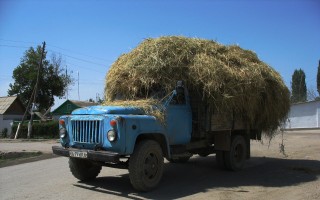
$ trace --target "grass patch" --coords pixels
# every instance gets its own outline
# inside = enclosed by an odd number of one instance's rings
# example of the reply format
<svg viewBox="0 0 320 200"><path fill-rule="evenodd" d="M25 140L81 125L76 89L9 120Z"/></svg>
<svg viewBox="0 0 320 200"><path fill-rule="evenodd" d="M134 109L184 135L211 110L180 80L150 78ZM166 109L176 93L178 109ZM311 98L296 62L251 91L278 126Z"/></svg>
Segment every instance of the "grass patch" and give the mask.
<svg viewBox="0 0 320 200"><path fill-rule="evenodd" d="M42 152L38 151L36 152L0 152L0 162L8 160L11 160L20 159L34 157L42 155Z"/></svg>
<svg viewBox="0 0 320 200"><path fill-rule="evenodd" d="M31 162L40 160L45 159L51 158L54 157L50 154L43 154L43 153L39 151L34 151L36 152L0 152L0 168L19 164Z"/></svg>

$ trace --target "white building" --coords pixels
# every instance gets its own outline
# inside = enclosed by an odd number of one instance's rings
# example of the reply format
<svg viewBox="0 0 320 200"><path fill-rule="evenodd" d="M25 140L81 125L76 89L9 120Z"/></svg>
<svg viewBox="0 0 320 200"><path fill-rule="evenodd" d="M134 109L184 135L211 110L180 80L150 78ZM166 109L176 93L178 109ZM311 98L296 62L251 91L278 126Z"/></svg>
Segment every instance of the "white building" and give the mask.
<svg viewBox="0 0 320 200"><path fill-rule="evenodd" d="M26 109L25 108L20 100L17 96L10 96L8 97L0 97L0 132L1 132L5 129L7 129L7 135L9 136L11 133L11 124L14 122L12 121L17 121L21 120L23 116Z"/></svg>
<svg viewBox="0 0 320 200"><path fill-rule="evenodd" d="M320 102L319 100L317 101L313 101L301 103L299 103L291 105L290 111L289 113L287 122L285 128L288 129L315 129L320 128Z"/></svg>

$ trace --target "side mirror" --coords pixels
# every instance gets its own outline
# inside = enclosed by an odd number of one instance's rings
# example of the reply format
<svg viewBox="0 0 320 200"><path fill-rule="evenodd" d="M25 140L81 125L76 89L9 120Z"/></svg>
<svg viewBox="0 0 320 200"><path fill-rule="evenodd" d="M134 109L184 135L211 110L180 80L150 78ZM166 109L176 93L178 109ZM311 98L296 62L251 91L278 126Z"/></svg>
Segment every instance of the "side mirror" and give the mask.
<svg viewBox="0 0 320 200"><path fill-rule="evenodd" d="M177 82L176 86L177 88L180 87L184 87L183 82L182 80L178 81Z"/></svg>
<svg viewBox="0 0 320 200"><path fill-rule="evenodd" d="M176 104L185 104L186 100L185 102L185 89L183 83L183 81L179 80L181 81L177 81L176 91L176 95L175 98Z"/></svg>

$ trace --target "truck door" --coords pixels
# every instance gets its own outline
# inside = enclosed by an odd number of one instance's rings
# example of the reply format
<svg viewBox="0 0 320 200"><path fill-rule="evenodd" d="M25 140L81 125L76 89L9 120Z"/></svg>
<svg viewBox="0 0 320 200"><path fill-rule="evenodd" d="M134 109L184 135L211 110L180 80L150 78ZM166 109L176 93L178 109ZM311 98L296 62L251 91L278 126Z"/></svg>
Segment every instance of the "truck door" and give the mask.
<svg viewBox="0 0 320 200"><path fill-rule="evenodd" d="M168 136L170 144L171 145L185 144L190 142L191 138L192 130L192 115L191 108L186 90L182 87L181 88L177 88L167 108L167 128Z"/></svg>

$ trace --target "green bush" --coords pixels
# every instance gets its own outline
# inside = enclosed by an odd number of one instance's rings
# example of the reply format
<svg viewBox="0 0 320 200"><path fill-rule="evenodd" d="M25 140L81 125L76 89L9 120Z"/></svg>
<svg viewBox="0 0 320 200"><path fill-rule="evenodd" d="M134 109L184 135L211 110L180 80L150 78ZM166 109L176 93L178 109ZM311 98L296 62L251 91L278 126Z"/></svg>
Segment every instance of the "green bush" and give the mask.
<svg viewBox="0 0 320 200"><path fill-rule="evenodd" d="M34 123L32 127L32 131L31 138L42 138L46 139L59 138L59 122L57 121L48 121L50 122ZM18 138L27 138L28 130L28 123L24 123L20 128L21 130L19 134ZM12 127L12 133L15 134L18 126L18 124L14 124Z"/></svg>
<svg viewBox="0 0 320 200"><path fill-rule="evenodd" d="M6 128L4 128L1 133L0 137L2 138L6 138L7 137L8 129Z"/></svg>

